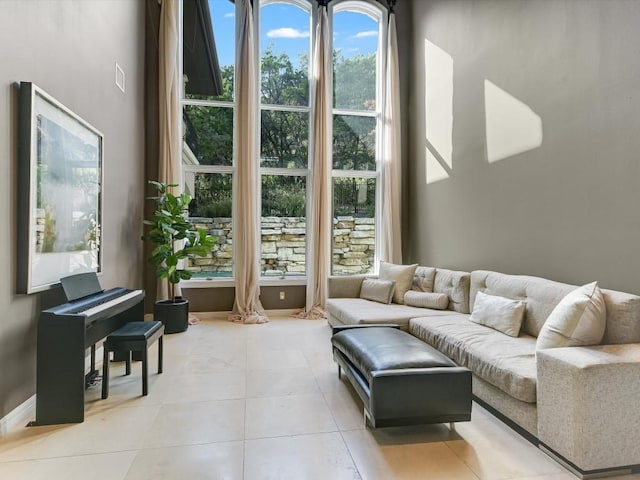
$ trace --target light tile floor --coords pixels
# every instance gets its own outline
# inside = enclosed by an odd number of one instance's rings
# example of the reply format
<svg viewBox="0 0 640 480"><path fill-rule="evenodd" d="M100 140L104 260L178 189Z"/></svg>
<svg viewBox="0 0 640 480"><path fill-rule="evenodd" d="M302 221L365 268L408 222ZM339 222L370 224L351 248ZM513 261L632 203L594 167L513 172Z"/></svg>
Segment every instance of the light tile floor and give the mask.
<svg viewBox="0 0 640 480"><path fill-rule="evenodd" d="M65 479L145 480L166 479L310 479L327 480L350 479L417 479L574 480L573 476L480 407L474 404L471 422L459 423L454 433L445 425L436 425L372 430L363 426L362 405L346 381L337 379L337 368L331 359L330 330L325 321L301 320L272 315L270 324L244 325L229 323L219 314L198 314L202 321L179 334L165 336L164 374L155 374L156 347L152 347L149 396L141 397L140 365L136 362L132 376L125 377L123 364L112 365L109 397L101 401L99 383L86 393L86 418L83 424L16 428L0 440L0 480ZM621 478L639 480L640 474Z"/></svg>

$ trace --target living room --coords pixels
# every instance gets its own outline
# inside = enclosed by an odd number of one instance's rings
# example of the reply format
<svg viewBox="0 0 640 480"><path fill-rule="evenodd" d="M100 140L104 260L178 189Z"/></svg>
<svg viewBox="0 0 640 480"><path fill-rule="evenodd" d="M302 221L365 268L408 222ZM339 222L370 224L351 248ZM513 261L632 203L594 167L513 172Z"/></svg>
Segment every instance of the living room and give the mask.
<svg viewBox="0 0 640 480"><path fill-rule="evenodd" d="M537 276L578 286L598 280L600 287L640 295L636 279L640 258L635 253L640 234L635 207L639 202L638 115L640 64L637 48L640 4L632 0L552 0L537 2L522 0L398 0L394 8L397 17L402 137L402 262L464 271L487 270L509 274ZM157 114L157 97L148 83L155 59L148 49L159 40L151 18L159 12L158 0L139 2L127 0L6 0L0 3L4 115L0 119L0 143L3 147L5 207L0 214L5 224L2 253L6 265L0 293L6 314L0 330L0 417L4 434L13 420L33 413L36 378L36 333L40 311L63 301L59 289L24 296L16 293L18 226L24 219L18 218L18 81L33 81L104 134L102 286L145 289L149 306L155 298L155 276L148 266L141 236L150 190L146 182L157 172L157 134L150 134L149 119ZM389 478L572 478L568 473L489 414L480 409L466 430L460 425L454 447L446 447L447 427L424 427L407 432L386 431L361 441L362 452L389 450L389 457L379 452L360 464L341 436L336 456L347 465L342 473L317 478ZM222 348L225 340L250 356L259 351L260 342L285 351L284 342L326 341L327 354L295 353L289 360L306 366L324 380L336 388L326 323L286 319L278 312L267 325L227 325L222 319L234 304L233 278L185 283L183 292L195 312L210 312L183 334L166 335L166 369L181 348ZM15 479L28 470L41 473L66 457L107 463L132 462L140 448L120 449L116 441L108 448L75 454L68 450L36 457L27 451L0 459L0 471ZM306 280L270 278L261 282L261 300L267 311L305 307ZM347 384L341 384L340 403L350 429L355 429L354 412L363 413ZM136 378L115 400L136 400L139 385ZM243 472L246 478L261 478L258 460ZM243 438L229 447L242 466ZM116 63L126 77L124 92L115 84ZM270 478L287 478L287 468L276 464L275 471ZM81 478L68 465L59 471L64 478ZM152 382L148 399L158 398L163 388ZM412 455L428 457L424 464L408 465ZM227 454L210 454L209 460L224 463ZM29 438L0 446L9 451ZM493 444L506 454L490 457ZM433 460L439 456L448 459L450 468ZM126 478L127 468L107 478ZM301 433L280 448L292 448ZM269 364L267 355L250 362ZM209 322L213 327L210 333L199 333ZM340 425L319 430L339 431ZM420 476L420 467L433 470Z"/></svg>

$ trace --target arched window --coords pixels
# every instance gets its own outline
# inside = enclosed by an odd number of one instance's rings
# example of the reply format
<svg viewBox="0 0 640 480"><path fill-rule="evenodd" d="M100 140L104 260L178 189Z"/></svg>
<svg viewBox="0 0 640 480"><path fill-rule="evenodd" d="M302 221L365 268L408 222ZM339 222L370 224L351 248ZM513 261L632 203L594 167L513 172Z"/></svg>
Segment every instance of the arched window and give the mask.
<svg viewBox="0 0 640 480"><path fill-rule="evenodd" d="M190 11L183 7L183 65L184 79L182 104L183 108L183 147L182 151L184 190L194 198L188 211L193 222L205 227L216 236L217 242L210 257L190 261L189 268L195 273L193 278L232 277L232 211L233 159L235 47L235 6L230 0L209 0L207 12L195 8L196 2L191 2ZM198 42L198 25L205 23L198 15L208 14L213 28L217 56L222 82L222 94L212 95L195 79L189 79L186 71L207 72L208 65L201 65L190 68L186 64L193 57L188 53L197 48L204 49L203 44ZM193 56L201 62L204 55Z"/></svg>
<svg viewBox="0 0 640 480"><path fill-rule="evenodd" d="M261 260L263 277L304 277L307 272L307 209L311 183L310 156L312 114L310 92L310 63L316 23L317 0L253 0L258 47L256 62L260 77L260 137L259 172L261 180ZM380 200L381 119L384 54L387 24L387 10L374 0L331 0L329 7L333 68L332 154L333 216L334 220L332 274L373 273L377 265ZM240 132L237 141L241 141L242 126L234 124L235 14L237 6L230 0L207 0L224 90L221 95L200 94L189 86L188 75L182 97L183 113L183 169L185 188L195 199L189 211L193 222L207 227L219 240L210 258L198 259L190 266L195 272L194 278L232 277L233 256L232 207L236 193L232 191L234 168L234 130ZM183 52L195 47L194 38L186 36L187 26L183 30ZM196 20L183 17L183 22Z"/></svg>
<svg viewBox="0 0 640 480"><path fill-rule="evenodd" d="M312 25L311 4L305 0L263 0L259 4L261 112L260 119L260 155L262 230L262 275L276 277L302 276L306 274L306 224L307 190L309 171L309 127L310 123L309 72L309 61L311 49Z"/></svg>
<svg viewBox="0 0 640 480"><path fill-rule="evenodd" d="M375 2L347 0L331 3L331 16L333 48L333 206L334 225L332 274L372 273L376 270L377 258L380 179L379 161L381 156L380 136L381 130L383 43L386 26L386 12Z"/></svg>

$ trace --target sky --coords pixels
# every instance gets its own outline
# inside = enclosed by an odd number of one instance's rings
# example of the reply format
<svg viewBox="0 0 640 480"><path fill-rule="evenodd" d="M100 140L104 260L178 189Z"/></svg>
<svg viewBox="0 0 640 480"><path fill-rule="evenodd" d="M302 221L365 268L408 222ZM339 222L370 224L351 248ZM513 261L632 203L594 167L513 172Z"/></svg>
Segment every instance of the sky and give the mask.
<svg viewBox="0 0 640 480"><path fill-rule="evenodd" d="M262 25L260 37L261 51L271 44L276 54L287 53L297 66L299 54L304 53L311 56L309 39L310 33L309 15L294 5L273 4L261 8L260 14ZM340 12L334 16L334 48L339 49L346 58L371 53L376 50L378 38L377 22L365 15L349 12ZM209 0L209 5L220 66L233 64L235 55L235 39L234 35L235 17L235 6L228 0Z"/></svg>

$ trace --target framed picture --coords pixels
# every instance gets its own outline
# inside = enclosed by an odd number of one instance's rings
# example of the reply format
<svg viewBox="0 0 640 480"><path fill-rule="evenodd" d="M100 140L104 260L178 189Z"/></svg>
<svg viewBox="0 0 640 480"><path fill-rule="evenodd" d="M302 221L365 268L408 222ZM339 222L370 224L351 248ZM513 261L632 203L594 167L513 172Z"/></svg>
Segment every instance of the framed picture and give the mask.
<svg viewBox="0 0 640 480"><path fill-rule="evenodd" d="M77 273L101 271L102 182L103 134L31 82L21 82L19 108L18 226L17 293L32 293L48 289L60 283L60 278Z"/></svg>

